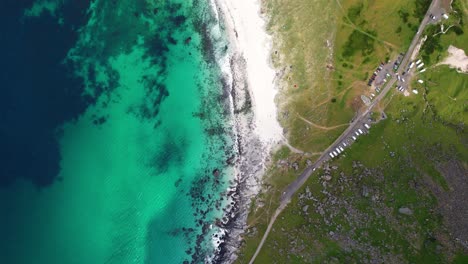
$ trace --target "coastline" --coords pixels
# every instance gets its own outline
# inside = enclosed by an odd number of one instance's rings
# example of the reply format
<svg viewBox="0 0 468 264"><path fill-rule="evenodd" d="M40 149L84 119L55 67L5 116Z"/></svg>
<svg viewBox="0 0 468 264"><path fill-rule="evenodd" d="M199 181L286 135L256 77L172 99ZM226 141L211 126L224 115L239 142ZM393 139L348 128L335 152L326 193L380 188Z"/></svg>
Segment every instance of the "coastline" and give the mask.
<svg viewBox="0 0 468 264"><path fill-rule="evenodd" d="M283 139L282 129L277 119L277 107L275 103L275 97L278 91L275 79L275 71L270 61L272 46L271 37L267 34L265 26L266 22L261 15L261 3L257 1L244 1L212 0L211 3L220 27L227 35L229 42L229 49L228 53L221 63L224 75L225 88L230 95L231 103L232 125L234 129L234 137L237 155L234 165L233 180L231 187L226 192L227 202L222 219L216 220L216 225L220 228L219 232L213 235L213 245L218 246L216 255L210 260L215 263L233 263L237 258L236 253L240 246L242 241L241 237L247 227L247 218L249 213L252 198L259 193L266 168L270 160L270 155L273 149L281 143Z"/></svg>

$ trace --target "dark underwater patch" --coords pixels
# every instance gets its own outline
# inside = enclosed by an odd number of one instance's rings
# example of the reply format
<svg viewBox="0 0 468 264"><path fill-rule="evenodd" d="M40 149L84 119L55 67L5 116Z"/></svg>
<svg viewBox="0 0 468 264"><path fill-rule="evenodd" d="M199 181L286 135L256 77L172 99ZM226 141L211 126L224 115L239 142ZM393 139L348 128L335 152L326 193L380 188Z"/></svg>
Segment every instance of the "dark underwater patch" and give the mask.
<svg viewBox="0 0 468 264"><path fill-rule="evenodd" d="M39 187L44 187L53 183L57 178L61 159L57 139L57 128L65 122L77 118L86 108L90 104L94 103L93 99L82 97L83 83L81 79L76 78L73 74L74 69L70 66L62 63L66 56L69 49L73 47L77 39L77 30L86 20L86 10L89 5L89 1L68 1L63 7L64 24L59 25L56 19L46 12L40 18L22 18L24 9L31 6L34 1L8 1L1 1L0 8L0 76L1 87L0 102L0 153L1 164L0 169L0 186L5 186L19 178L24 178L32 182Z"/></svg>
<svg viewBox="0 0 468 264"><path fill-rule="evenodd" d="M156 171L158 173L162 173L167 172L170 167L175 166L182 166L185 159L186 149L188 145L184 138L179 138L175 139L170 135L166 135L162 147L158 150L156 155L153 159L152 166Z"/></svg>

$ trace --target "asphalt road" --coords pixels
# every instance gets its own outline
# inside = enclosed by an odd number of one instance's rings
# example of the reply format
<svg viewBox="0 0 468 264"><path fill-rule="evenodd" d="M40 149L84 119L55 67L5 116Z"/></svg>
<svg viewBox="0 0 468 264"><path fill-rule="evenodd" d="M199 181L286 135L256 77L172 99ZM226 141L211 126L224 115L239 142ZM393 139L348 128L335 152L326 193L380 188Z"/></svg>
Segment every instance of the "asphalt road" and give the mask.
<svg viewBox="0 0 468 264"><path fill-rule="evenodd" d="M368 131L363 127L373 109L386 95L390 91L397 80L393 74L392 77L383 87L381 93L377 95L365 111L359 114L345 131L329 146L317 160L315 163L305 169L298 178L285 189L281 197L281 204L288 203L295 192L297 192L307 180L315 169L319 168L324 162L330 159L328 153L339 145L347 138L351 137L356 130L360 128L364 131ZM425 28L430 21L431 23L431 18L429 18L429 14L433 13L437 13L440 0L433 0L412 41L400 64L399 68L397 72L401 75L403 71L407 68L412 54L420 39Z"/></svg>
<svg viewBox="0 0 468 264"><path fill-rule="evenodd" d="M355 131L360 128L367 131L364 127L364 124L369 117L369 115L373 109L380 101L390 91L397 80L394 74L392 77L384 86L380 94L375 97L371 104L367 107L365 111L359 114L350 125L323 153L317 160L315 163L307 167L296 180L286 187L281 197L281 201L279 206L272 217L265 233L260 242L254 255L248 264L252 264L260 251L277 217L291 200L292 196L300 189L314 171L330 158L328 153L339 145L346 139L352 136ZM433 0L414 37L410 45L401 62L397 72L401 75L403 71L407 68L412 54L419 41L424 30L428 23L435 22L428 16L431 14L436 14L440 13L440 0Z"/></svg>

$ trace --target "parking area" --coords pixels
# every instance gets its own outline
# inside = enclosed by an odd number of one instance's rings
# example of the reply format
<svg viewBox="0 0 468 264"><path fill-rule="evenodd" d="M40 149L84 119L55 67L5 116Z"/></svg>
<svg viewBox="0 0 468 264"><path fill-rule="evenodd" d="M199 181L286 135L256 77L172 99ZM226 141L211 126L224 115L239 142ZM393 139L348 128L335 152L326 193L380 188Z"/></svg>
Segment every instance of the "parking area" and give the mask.
<svg viewBox="0 0 468 264"><path fill-rule="evenodd" d="M364 94L361 95L361 99L367 107L372 107L382 99L385 94L394 88L408 96L410 92L418 94L416 89L411 90L409 85L413 80L420 84L424 84L425 82L423 74L426 70L426 66L420 57L411 61L411 56L417 44L421 39L424 33L424 29L427 24L436 24L445 19L449 18L444 9L435 1L423 20L408 50L407 54L401 53L395 58L389 61L380 63L369 78L367 84L370 90L366 90ZM370 133L372 121L367 111L361 116L352 120L350 126L325 152L325 159L332 159L339 156L349 147L363 135ZM386 118L383 113L381 118Z"/></svg>
<svg viewBox="0 0 468 264"><path fill-rule="evenodd" d="M357 126L355 130L349 132L347 136L343 138L344 139L339 142L337 142L334 146L330 148L328 154L331 159L335 158L342 154L345 150L347 148L353 144L353 143L359 139L359 137L370 132L371 125L370 123L371 119L369 118L368 117L368 122L364 122Z"/></svg>
<svg viewBox="0 0 468 264"><path fill-rule="evenodd" d="M396 89L401 92L406 92L404 91L409 90L409 84L413 77L419 74L423 74L426 70L424 62L420 59L418 59L414 61L410 61L408 65L404 70L401 75L396 75L397 78ZM420 84L422 80L419 79L418 81Z"/></svg>
<svg viewBox="0 0 468 264"><path fill-rule="evenodd" d="M394 74L393 70L393 65L391 61L386 62L388 63L381 62L381 63L376 69L371 76L368 81L368 86L372 87L371 88L371 92L370 97L371 101L375 96L381 92L382 86L386 84L388 80L392 78Z"/></svg>
<svg viewBox="0 0 468 264"><path fill-rule="evenodd" d="M441 7L435 7L429 15L430 20L429 21L428 23L431 24L437 24L443 19L448 19L449 17L446 11L443 7L439 6Z"/></svg>

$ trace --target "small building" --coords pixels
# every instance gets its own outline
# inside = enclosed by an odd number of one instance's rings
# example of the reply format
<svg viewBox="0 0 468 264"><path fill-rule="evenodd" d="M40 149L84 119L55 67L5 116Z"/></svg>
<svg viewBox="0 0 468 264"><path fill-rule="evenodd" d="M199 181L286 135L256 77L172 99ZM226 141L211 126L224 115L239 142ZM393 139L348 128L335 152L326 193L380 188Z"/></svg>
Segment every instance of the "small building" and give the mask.
<svg viewBox="0 0 468 264"><path fill-rule="evenodd" d="M411 91L415 94L418 94L418 91L415 89L414 89Z"/></svg>
<svg viewBox="0 0 468 264"><path fill-rule="evenodd" d="M361 95L361 99L366 106L369 106L371 104L371 100L366 96L365 95Z"/></svg>
<svg viewBox="0 0 468 264"><path fill-rule="evenodd" d="M420 79L419 81L418 79L418 83L423 84L424 82L424 81Z"/></svg>

